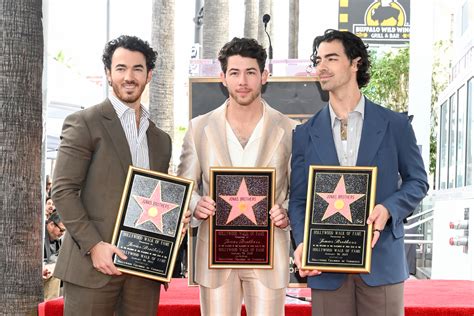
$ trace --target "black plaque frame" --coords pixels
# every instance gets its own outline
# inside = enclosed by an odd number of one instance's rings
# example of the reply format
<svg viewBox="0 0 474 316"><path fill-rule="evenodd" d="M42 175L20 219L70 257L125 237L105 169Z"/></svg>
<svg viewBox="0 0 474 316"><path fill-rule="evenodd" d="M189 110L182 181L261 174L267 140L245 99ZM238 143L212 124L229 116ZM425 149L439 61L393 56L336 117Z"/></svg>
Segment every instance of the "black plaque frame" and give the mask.
<svg viewBox="0 0 474 316"><path fill-rule="evenodd" d="M302 269L333 272L356 273L370 273L372 230L372 225L365 224L374 206L377 171L377 167L362 167L320 166L314 165L309 168L308 188L302 261Z"/></svg>
<svg viewBox="0 0 474 316"><path fill-rule="evenodd" d="M126 181L111 243L123 251L129 257L125 261L114 255L114 263L119 271L168 283L171 279L178 250L182 240L183 218L188 207L193 188L194 181L162 173L130 166ZM156 210L160 206L168 209L161 214ZM162 218L155 223L153 219L158 216Z"/></svg>
<svg viewBox="0 0 474 316"><path fill-rule="evenodd" d="M210 172L210 196L216 203L216 213L209 222L209 268L252 268L269 269L273 268L274 236L274 229L269 212L274 203L275 189L275 168L217 168L211 167ZM236 206L232 206L228 201L244 201L239 203L246 209L250 208L254 218L252 219L242 214L237 216ZM246 191L247 195L241 197L237 197L239 190ZM254 202L253 206L247 205L246 200Z"/></svg>

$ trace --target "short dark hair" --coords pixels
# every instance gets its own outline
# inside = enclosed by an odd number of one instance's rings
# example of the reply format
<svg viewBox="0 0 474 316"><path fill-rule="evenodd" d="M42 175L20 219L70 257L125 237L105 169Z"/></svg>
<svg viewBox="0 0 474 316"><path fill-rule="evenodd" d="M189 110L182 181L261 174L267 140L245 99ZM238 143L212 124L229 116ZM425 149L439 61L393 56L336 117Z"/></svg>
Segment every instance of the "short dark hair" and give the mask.
<svg viewBox="0 0 474 316"><path fill-rule="evenodd" d="M218 55L218 59L221 65L221 69L226 74L228 62L228 58L235 55L239 55L243 57L247 57L251 58L256 59L259 67L260 72L263 73L265 66L267 55L265 50L255 39L249 38L239 38L235 37L223 46L220 51Z"/></svg>
<svg viewBox="0 0 474 316"><path fill-rule="evenodd" d="M112 57L116 49L121 47L127 49L131 51L136 51L140 52L145 56L146 62L147 72L155 68L155 64L157 57L157 52L150 46L148 42L141 39L135 36L121 35L121 36L108 42L105 47L103 53L102 60L104 64L104 68L110 70L111 68Z"/></svg>
<svg viewBox="0 0 474 316"><path fill-rule="evenodd" d="M62 222L61 218L56 210L54 210L51 214L47 220L47 224L51 223L52 222L56 224L57 225Z"/></svg>
<svg viewBox="0 0 474 316"><path fill-rule="evenodd" d="M358 63L357 80L359 88L364 87L370 80L370 75L369 70L371 65L368 52L368 45L364 44L362 40L351 32L345 31L340 31L332 29L327 29L324 34L315 38L313 42L313 52L310 58L314 67L316 63L317 49L322 42L332 42L333 40L337 40L341 42L344 48L345 53L351 62L358 57L362 58Z"/></svg>

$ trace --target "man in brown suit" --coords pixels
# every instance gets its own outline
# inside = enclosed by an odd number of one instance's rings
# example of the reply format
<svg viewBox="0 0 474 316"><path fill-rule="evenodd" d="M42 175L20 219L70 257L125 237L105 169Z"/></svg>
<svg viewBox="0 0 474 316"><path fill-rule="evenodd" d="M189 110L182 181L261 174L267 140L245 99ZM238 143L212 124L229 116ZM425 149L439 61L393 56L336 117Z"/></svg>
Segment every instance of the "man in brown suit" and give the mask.
<svg viewBox="0 0 474 316"><path fill-rule="evenodd" d="M134 36L122 36L106 44L103 60L108 81L113 90L108 99L99 104L68 116L64 122L53 182L53 198L67 230L57 263L54 275L64 281L65 315L114 315L156 315L161 284L156 281L120 273L111 260L114 254L125 260L125 254L116 247L110 244L129 165L162 172L168 172L171 150L171 140L169 135L159 129L150 121L148 112L140 103L142 93L151 78L156 59L156 53L147 43Z"/></svg>
<svg viewBox="0 0 474 316"><path fill-rule="evenodd" d="M285 292L289 276L289 238L287 210L292 131L297 123L270 107L261 97L261 87L267 82L268 73L265 69L266 52L255 40L234 38L221 49L219 56L222 70L221 77L222 82L229 92L229 99L218 108L191 121L184 140L178 174L196 182L190 205L193 214L192 225L198 227L197 246L195 258L195 277L200 286L201 315L224 315L235 316L241 313L242 298L244 300L248 315L284 315ZM209 196L209 170L210 166L219 167L276 167L276 204L270 209L270 215L275 226L274 251L274 269L209 269L208 255L209 217L215 215L215 202Z"/></svg>

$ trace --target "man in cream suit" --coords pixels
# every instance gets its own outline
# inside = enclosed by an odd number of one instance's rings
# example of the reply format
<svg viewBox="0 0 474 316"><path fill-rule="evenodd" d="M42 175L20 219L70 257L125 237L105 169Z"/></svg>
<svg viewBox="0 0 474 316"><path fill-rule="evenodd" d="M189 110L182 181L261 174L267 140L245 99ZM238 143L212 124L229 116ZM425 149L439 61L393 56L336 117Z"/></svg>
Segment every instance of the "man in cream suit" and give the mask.
<svg viewBox="0 0 474 316"><path fill-rule="evenodd" d="M171 152L171 138L150 121L148 112L140 103L142 93L151 78L156 59L156 52L145 42L134 36L122 36L106 44L103 57L106 74L113 91L107 100L99 104L68 116L64 122L55 171L52 195L67 231L53 275L64 281L65 315L129 315L156 315L161 284L156 281L120 273L111 259L114 254L125 260L126 256L121 250L110 244L129 165L167 173Z"/></svg>
<svg viewBox="0 0 474 316"><path fill-rule="evenodd" d="M261 87L267 82L268 73L265 69L266 52L254 39L234 38L221 49L218 58L222 67L221 79L229 94L229 99L222 105L216 109L191 121L184 140L178 175L197 181L190 206L193 213L192 226L198 226L197 246L195 258L195 277L200 286L201 314L206 315L240 315L241 311L242 299L244 299L248 315L284 315L285 290L288 283L289 222L287 214L289 178L289 167L292 131L297 123L272 108L261 97ZM209 217L215 215L215 202L209 196L209 167L276 167L276 203L270 210L271 219L275 226L274 263L273 269L209 269L208 252Z"/></svg>

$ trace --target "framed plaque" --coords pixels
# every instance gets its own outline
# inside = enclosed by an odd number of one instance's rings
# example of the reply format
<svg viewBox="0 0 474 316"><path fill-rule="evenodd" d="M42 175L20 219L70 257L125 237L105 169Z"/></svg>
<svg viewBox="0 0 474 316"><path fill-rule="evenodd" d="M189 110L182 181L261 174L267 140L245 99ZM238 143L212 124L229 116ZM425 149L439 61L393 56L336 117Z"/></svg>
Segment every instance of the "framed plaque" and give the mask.
<svg viewBox="0 0 474 316"><path fill-rule="evenodd" d="M193 181L186 179L130 166L125 185L112 239L112 243L124 252L128 256L127 260L123 260L114 255L114 263L120 271L131 274L165 282L170 282L181 240L181 232L183 227L182 220L188 207L193 187Z"/></svg>
<svg viewBox="0 0 474 316"><path fill-rule="evenodd" d="M210 268L273 268L273 225L270 218L269 212L274 202L275 180L275 168L210 168L210 189L211 197L216 203L216 212L209 222L209 262Z"/></svg>
<svg viewBox="0 0 474 316"><path fill-rule="evenodd" d="M366 221L374 206L377 171L377 167L364 167L320 166L314 165L309 168L308 189L302 261L302 268L310 270L315 269L322 271L353 273L369 273L371 260L372 225L367 225Z"/></svg>

